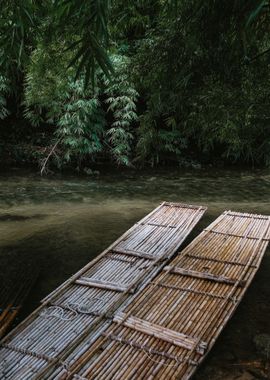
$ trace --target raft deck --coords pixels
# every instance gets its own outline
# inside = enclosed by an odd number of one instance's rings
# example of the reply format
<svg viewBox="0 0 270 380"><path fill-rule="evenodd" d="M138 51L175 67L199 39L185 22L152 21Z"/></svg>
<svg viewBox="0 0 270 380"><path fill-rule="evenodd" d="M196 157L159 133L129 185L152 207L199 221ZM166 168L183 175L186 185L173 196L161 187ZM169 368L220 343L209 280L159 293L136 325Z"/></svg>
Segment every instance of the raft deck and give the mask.
<svg viewBox="0 0 270 380"><path fill-rule="evenodd" d="M115 312L121 305L130 303L161 270L169 261L178 248L200 219L206 210L202 207L164 202L143 219L137 223L106 250L43 300L41 306L15 329L1 342L0 355L0 378L13 380L20 379L46 379L54 368L61 370L67 357L86 339L93 341L110 325Z"/></svg>
<svg viewBox="0 0 270 380"><path fill-rule="evenodd" d="M113 318L113 322L92 342L87 338L67 357L65 362L52 373L49 379L97 380L141 380L190 379L213 346L216 340L240 302L258 269L268 244L270 235L270 217L227 211L218 218L169 263L125 308L120 308Z"/></svg>

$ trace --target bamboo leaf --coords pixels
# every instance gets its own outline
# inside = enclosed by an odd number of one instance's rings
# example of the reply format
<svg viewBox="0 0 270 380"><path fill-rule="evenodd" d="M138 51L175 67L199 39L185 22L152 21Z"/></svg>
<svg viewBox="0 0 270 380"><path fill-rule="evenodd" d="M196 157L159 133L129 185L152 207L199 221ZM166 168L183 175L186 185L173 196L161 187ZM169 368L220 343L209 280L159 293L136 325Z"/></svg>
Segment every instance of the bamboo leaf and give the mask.
<svg viewBox="0 0 270 380"><path fill-rule="evenodd" d="M251 23L256 19L263 9L265 4L265 0L261 1L260 3L254 11L252 11L248 18L246 23L246 27L250 26Z"/></svg>

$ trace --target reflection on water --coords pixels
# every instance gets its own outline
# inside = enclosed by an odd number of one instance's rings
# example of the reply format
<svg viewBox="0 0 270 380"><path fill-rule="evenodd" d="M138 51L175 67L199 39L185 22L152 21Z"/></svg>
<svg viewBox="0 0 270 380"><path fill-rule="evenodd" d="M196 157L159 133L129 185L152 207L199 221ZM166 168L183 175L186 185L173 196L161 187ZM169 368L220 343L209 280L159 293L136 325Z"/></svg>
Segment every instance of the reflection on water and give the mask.
<svg viewBox="0 0 270 380"><path fill-rule="evenodd" d="M25 259L33 263L33 271L41 270L35 287L31 292L22 314L24 316L37 306L40 299L98 254L134 223L163 200L193 203L208 206L208 212L194 232L189 240L225 209L266 214L270 214L270 173L262 171L231 171L223 170L193 171L179 171L166 169L148 173L104 173L96 178L88 177L80 178L68 176L56 178L42 178L37 175L29 173L24 175L8 174L0 176L0 264L7 276L13 271L19 269L15 266ZM196 379L226 379L234 379L231 365L239 360L248 361L258 359L252 340L257 333L270 333L269 303L270 293L270 256L268 251L255 280L232 320L220 338L205 364L198 372ZM253 377L241 377L247 379Z"/></svg>

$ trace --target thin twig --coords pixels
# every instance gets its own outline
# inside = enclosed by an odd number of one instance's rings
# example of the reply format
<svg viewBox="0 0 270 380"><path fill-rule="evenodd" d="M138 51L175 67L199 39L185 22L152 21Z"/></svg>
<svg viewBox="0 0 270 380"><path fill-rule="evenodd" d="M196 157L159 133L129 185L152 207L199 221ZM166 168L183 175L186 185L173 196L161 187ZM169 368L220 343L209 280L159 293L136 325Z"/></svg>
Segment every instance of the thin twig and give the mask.
<svg viewBox="0 0 270 380"><path fill-rule="evenodd" d="M46 167L47 164L49 159L54 152L61 140L60 138L54 145L50 151L48 155L45 159L42 165L41 171L41 175L43 175L44 171L45 171Z"/></svg>

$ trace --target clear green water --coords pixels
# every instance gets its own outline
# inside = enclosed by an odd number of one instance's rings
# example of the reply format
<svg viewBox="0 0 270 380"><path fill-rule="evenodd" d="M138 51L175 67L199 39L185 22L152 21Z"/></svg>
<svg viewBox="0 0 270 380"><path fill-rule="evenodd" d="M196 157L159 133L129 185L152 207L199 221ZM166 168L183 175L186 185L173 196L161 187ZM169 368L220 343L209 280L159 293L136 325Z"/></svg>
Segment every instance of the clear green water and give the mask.
<svg viewBox="0 0 270 380"><path fill-rule="evenodd" d="M192 234L189 240L197 234L225 209L270 214L270 171L236 171L222 170L180 171L168 169L148 172L118 172L110 173L104 169L101 175L95 178L87 177L66 176L54 178L42 178L37 174L29 173L21 174L16 170L0 176L0 264L5 276L23 269L22 263L28 262L33 271L39 271L38 279L28 298L21 316L25 316L38 305L39 300L97 255L135 222L164 200L186 202L208 206L208 212ZM197 373L196 379L222 380L237 379L256 379L250 373L242 372L242 368L234 365L240 361L249 361L261 359L253 343L254 336L259 333L270 333L270 255L268 251L259 271L245 298L204 364Z"/></svg>

